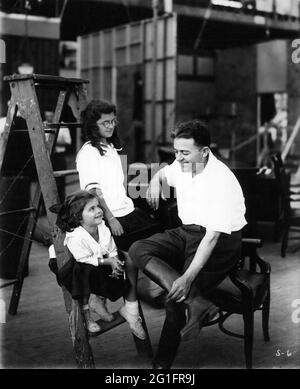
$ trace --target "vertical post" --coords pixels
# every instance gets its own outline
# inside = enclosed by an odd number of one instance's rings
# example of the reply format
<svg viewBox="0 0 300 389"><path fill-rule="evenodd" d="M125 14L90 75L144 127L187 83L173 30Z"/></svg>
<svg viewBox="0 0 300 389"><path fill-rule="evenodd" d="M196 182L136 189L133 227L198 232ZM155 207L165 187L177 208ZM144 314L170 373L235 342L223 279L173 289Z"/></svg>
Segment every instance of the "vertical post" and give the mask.
<svg viewBox="0 0 300 389"><path fill-rule="evenodd" d="M163 21L164 25L163 32L164 30L163 43L163 77L162 84L163 82L162 91L162 100L163 98L162 105L162 111L163 109L162 116L162 143L165 144L166 142L166 127L167 123L166 112L167 102L166 104L167 96L167 91L166 87L167 81L167 42L168 34L167 27L168 19L164 19Z"/></svg>
<svg viewBox="0 0 300 389"><path fill-rule="evenodd" d="M8 110L4 130L5 131L0 134L0 171L2 170L1 169L5 153L8 141L8 139L12 125L12 123L16 113L16 106L15 102L11 99L9 103L9 107Z"/></svg>
<svg viewBox="0 0 300 389"><path fill-rule="evenodd" d="M156 142L156 126L155 128L156 120L156 85L157 81L156 79L157 74L156 70L157 60L157 28L158 6L158 0L153 0L152 3L153 10L152 41L152 87L151 110L151 126L152 124L151 132L152 136L151 143L151 160L153 161L155 160Z"/></svg>
<svg viewBox="0 0 300 389"><path fill-rule="evenodd" d="M112 59L111 78L111 101L116 104L117 104L117 65L116 48L117 44L116 43L116 31L117 30L113 29L112 34L112 48L113 46L112 53Z"/></svg>
<svg viewBox="0 0 300 389"><path fill-rule="evenodd" d="M261 98L259 94L257 97L257 131L256 150L256 164L258 167L259 163L260 145L260 135L261 117Z"/></svg>
<svg viewBox="0 0 300 389"><path fill-rule="evenodd" d="M230 123L231 143L231 167L234 168L236 164L235 154L236 136L235 130L234 119L235 118L237 113L236 110L236 103L234 102L233 101L230 105L230 110L229 115Z"/></svg>
<svg viewBox="0 0 300 389"><path fill-rule="evenodd" d="M231 134L231 167L234 168L235 166L235 151L236 137L235 130L232 125L232 120L231 122L231 126L230 130Z"/></svg>

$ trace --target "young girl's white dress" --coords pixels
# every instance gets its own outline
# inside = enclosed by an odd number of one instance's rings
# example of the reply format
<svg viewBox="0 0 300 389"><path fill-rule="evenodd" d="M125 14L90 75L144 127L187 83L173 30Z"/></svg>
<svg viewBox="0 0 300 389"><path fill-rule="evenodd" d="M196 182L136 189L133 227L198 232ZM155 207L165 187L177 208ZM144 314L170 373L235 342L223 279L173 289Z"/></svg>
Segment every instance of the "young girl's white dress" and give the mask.
<svg viewBox="0 0 300 389"><path fill-rule="evenodd" d="M109 257L114 257L118 255L118 251L110 231L103 221L98 227L99 242L98 242L81 226L77 227L71 232L66 232L66 235L64 243L68 248L77 262L98 266L98 258Z"/></svg>
<svg viewBox="0 0 300 389"><path fill-rule="evenodd" d="M122 296L128 287L127 281L122 277L117 279L110 277L112 271L110 265L99 265L98 258L119 256L122 260L109 230L103 221L98 227L99 239L98 243L82 226L77 227L71 232L67 232L64 243L66 245L73 256L74 265L72 269L72 273L66 280L65 286L71 292L73 299L79 299L92 293L106 297L112 301L116 300Z"/></svg>

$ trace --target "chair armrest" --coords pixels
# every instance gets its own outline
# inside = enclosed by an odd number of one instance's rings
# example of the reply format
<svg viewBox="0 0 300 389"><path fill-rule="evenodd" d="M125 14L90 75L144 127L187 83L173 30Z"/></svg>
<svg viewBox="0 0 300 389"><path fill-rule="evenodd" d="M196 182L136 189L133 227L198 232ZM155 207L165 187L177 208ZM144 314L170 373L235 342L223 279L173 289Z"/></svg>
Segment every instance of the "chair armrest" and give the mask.
<svg viewBox="0 0 300 389"><path fill-rule="evenodd" d="M242 244L244 245L248 245L250 247L261 247L262 245L262 240L257 238L242 238Z"/></svg>
<svg viewBox="0 0 300 389"><path fill-rule="evenodd" d="M262 240L260 239L243 238L242 241L242 257L243 261L246 257L249 257L249 261L250 271L256 272L256 265L258 265L260 269L260 273L265 274L267 274L271 272L271 267L269 263L265 261L259 256L256 249L262 246Z"/></svg>
<svg viewBox="0 0 300 389"><path fill-rule="evenodd" d="M250 257L250 261L255 261L258 265L260 269L260 273L263 274L270 274L271 270L271 265L267 262L262 259L257 253L255 253L255 257L251 258Z"/></svg>
<svg viewBox="0 0 300 389"><path fill-rule="evenodd" d="M261 239L253 238L242 238L242 252L241 257L244 261L245 257L250 257L255 255L257 248L262 247L262 241Z"/></svg>

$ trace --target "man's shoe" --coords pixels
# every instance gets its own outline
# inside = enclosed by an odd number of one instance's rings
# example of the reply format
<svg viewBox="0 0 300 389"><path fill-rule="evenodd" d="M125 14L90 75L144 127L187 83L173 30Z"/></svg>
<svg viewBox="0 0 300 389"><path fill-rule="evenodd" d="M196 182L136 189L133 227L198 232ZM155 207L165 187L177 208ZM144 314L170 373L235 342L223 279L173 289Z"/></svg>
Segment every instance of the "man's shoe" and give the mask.
<svg viewBox="0 0 300 389"><path fill-rule="evenodd" d="M105 302L105 298L91 294L89 301L89 305L90 309L98 315L100 319L106 322L110 322L113 321L114 317L111 313L107 310Z"/></svg>
<svg viewBox="0 0 300 389"><path fill-rule="evenodd" d="M189 340L195 338L199 335L200 331L204 324L208 323L210 321L216 316L220 309L212 303L200 296L196 296L196 297L192 299L190 303L187 303L187 323L181 331L181 340L184 341Z"/></svg>
<svg viewBox="0 0 300 389"><path fill-rule="evenodd" d="M143 328L142 324L142 320L140 316L130 314L126 309L127 308L124 304L119 310L120 315L127 321L132 332L135 336L144 341L147 337L145 330Z"/></svg>

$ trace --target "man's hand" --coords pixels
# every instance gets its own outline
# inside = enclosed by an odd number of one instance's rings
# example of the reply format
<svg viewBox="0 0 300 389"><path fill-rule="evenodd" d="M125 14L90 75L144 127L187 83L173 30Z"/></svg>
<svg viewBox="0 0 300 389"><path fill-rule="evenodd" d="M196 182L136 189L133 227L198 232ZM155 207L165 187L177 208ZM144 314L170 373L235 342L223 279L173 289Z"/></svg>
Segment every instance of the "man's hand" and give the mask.
<svg viewBox="0 0 300 389"><path fill-rule="evenodd" d="M176 301L176 302L180 302L184 301L187 297L189 293L191 286L192 283L192 279L187 277L184 273L183 275L178 278L174 281L171 289L167 296L167 300Z"/></svg>
<svg viewBox="0 0 300 389"><path fill-rule="evenodd" d="M116 236L121 236L124 232L123 228L119 221L118 221L115 217L108 221L112 234Z"/></svg>
<svg viewBox="0 0 300 389"><path fill-rule="evenodd" d="M159 181L160 180L151 180L146 193L146 199L148 203L152 209L157 210L159 206L159 203L161 188Z"/></svg>

